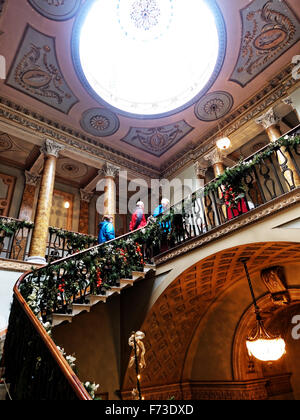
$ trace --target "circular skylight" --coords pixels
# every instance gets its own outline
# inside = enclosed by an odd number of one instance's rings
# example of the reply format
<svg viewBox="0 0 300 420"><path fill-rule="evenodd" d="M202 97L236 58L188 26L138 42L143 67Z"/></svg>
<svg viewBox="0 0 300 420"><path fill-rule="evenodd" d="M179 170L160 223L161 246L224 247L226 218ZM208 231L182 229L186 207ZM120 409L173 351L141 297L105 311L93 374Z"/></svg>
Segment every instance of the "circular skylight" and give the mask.
<svg viewBox="0 0 300 420"><path fill-rule="evenodd" d="M215 74L220 60L220 35L214 13L205 0L91 0L87 9L80 20L80 30L77 42L78 55L81 75L86 85L92 88L98 99L116 109L122 113L148 117L168 114L194 103Z"/></svg>

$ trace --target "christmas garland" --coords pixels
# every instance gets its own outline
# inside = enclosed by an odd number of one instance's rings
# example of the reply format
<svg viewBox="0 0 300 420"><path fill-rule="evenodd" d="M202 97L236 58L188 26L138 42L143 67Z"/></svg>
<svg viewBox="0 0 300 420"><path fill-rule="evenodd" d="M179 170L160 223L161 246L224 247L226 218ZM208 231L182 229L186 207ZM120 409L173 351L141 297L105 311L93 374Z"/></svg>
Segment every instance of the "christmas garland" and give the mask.
<svg viewBox="0 0 300 420"><path fill-rule="evenodd" d="M93 236L74 232L72 232L62 229L51 227L49 227L49 231L50 235L55 235L57 239L58 238L62 240L65 240L67 244L67 247L73 250L74 251L80 251L95 245L97 244L97 238Z"/></svg>
<svg viewBox="0 0 300 420"><path fill-rule="evenodd" d="M254 168L254 167L262 162L266 159L270 157L277 151L282 147L286 147L286 149L300 145L300 135L295 135L291 136L285 135L287 136L282 137L276 141L267 146L263 151L257 154L250 160L240 161L238 164L231 168L227 168L222 175L218 176L215 181L209 183L204 189L204 194L207 195L212 191L217 191L220 187L227 192L231 187L235 195L237 196L244 193L244 188L242 184L242 179L246 177Z"/></svg>
<svg viewBox="0 0 300 420"><path fill-rule="evenodd" d="M0 217L0 232L4 232L6 236L11 236L16 233L19 229L28 228L26 229L31 229L35 226L32 222L28 221L12 219L10 218Z"/></svg>

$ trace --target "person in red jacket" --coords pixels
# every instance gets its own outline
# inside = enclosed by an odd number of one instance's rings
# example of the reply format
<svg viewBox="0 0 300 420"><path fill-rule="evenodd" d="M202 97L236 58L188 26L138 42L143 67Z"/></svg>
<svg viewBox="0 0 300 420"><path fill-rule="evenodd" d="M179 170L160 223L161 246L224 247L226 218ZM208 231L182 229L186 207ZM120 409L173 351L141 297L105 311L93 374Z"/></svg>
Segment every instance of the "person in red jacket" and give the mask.
<svg viewBox="0 0 300 420"><path fill-rule="evenodd" d="M129 227L130 231L133 231L137 229L145 227L147 224L147 222L144 213L144 204L142 201L138 201L140 202L137 202L137 207L135 211L132 216L131 222Z"/></svg>

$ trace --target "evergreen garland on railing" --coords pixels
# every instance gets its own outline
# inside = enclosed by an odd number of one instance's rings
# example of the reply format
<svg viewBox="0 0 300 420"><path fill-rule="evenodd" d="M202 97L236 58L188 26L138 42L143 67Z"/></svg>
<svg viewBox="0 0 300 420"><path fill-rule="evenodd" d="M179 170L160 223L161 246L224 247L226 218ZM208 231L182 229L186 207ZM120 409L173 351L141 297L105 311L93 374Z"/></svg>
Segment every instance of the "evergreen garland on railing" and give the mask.
<svg viewBox="0 0 300 420"><path fill-rule="evenodd" d="M244 191L243 186L241 184L242 179L246 176L252 171L254 167L264 161L265 159L270 157L273 153L277 151L282 147L286 147L287 150L290 147L297 147L300 143L300 135L293 135L291 136L287 135L282 137L276 141L267 146L262 152L256 154L253 158L249 160L241 161L238 164L231 168L227 168L222 175L218 176L215 181L210 182L204 189L204 194L207 195L212 191L217 191L222 186L226 189L230 187L234 188L237 193Z"/></svg>
<svg viewBox="0 0 300 420"><path fill-rule="evenodd" d="M49 233L56 236L61 239L64 240L71 245L72 249L80 251L84 249L92 246L96 244L97 243L97 239L95 236L83 234L75 232L71 232L66 230L53 227L49 227Z"/></svg>
<svg viewBox="0 0 300 420"><path fill-rule="evenodd" d="M29 229L33 229L34 225L34 223L29 221L13 219L12 218L0 217L0 232L4 232L6 237L10 237L14 235L18 230L26 228Z"/></svg>

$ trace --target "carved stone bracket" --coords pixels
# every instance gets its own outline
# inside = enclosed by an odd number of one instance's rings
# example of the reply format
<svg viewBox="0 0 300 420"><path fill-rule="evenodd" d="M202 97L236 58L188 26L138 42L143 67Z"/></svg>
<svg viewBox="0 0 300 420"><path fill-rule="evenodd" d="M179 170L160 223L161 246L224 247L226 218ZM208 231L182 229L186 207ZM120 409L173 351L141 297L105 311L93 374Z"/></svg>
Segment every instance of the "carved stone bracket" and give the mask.
<svg viewBox="0 0 300 420"><path fill-rule="evenodd" d="M205 179L206 173L208 169L208 167L203 167L203 164L199 163L201 162L196 162L194 165L195 172L198 178L203 179Z"/></svg>
<svg viewBox="0 0 300 420"><path fill-rule="evenodd" d="M287 289L287 285L284 270L284 268L280 266L276 266L274 267L270 267L261 271L261 278L271 295L273 300L274 304L279 305L285 305L290 303L290 297Z"/></svg>
<svg viewBox="0 0 300 420"><path fill-rule="evenodd" d="M41 176L34 174L28 171L25 171L25 175L26 185L30 185L36 187L38 184L41 178Z"/></svg>
<svg viewBox="0 0 300 420"><path fill-rule="evenodd" d="M110 177L115 178L118 174L120 170L120 168L109 163L106 163L103 167L99 172L99 175L101 175L105 177Z"/></svg>
<svg viewBox="0 0 300 420"><path fill-rule="evenodd" d="M80 189L81 202L82 201L87 203L91 203L90 202L92 199L94 195L93 193L85 191L86 190Z"/></svg>
<svg viewBox="0 0 300 420"><path fill-rule="evenodd" d="M280 120L280 118L279 117L275 115L273 107L267 111L267 112L256 119L255 121L258 125L262 125L266 131L269 127L276 125L275 126L279 124Z"/></svg>
<svg viewBox="0 0 300 420"><path fill-rule="evenodd" d="M65 148L66 147L61 144L56 142L49 139L46 139L42 147L41 148L41 152L45 154L47 156L55 156L57 159L58 157L60 152L65 149Z"/></svg>

